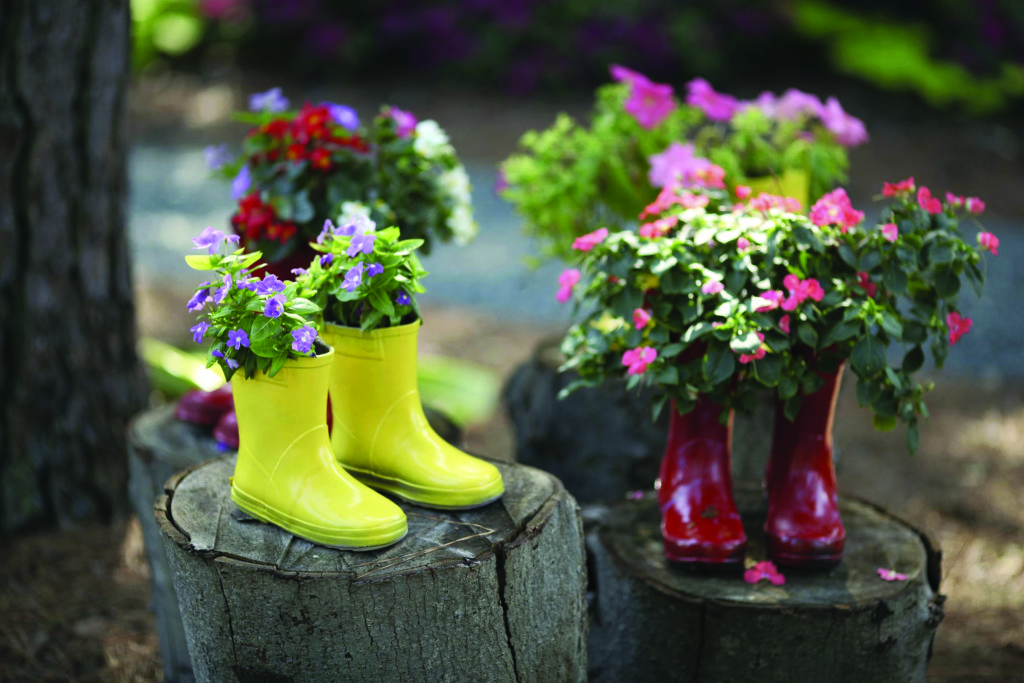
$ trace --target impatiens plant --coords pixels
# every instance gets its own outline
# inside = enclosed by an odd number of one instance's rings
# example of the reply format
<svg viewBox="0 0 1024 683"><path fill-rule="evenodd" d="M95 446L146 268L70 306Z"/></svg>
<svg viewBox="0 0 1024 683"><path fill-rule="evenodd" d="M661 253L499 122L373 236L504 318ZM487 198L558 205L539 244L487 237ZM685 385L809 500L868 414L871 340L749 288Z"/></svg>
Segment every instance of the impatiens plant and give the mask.
<svg viewBox="0 0 1024 683"><path fill-rule="evenodd" d="M207 164L222 178L230 181L238 207L230 222L248 249L261 249L269 262L279 261L314 239L325 219L346 220L360 214L384 224L401 224L408 237L424 240L423 251L428 252L433 240L466 244L474 238L478 227L473 219L469 179L445 133L433 120L418 121L410 112L386 106L365 126L353 108L333 103L307 104L294 111L278 88L250 97L250 112L240 113L237 118L253 125L243 141L242 154L233 161L225 145L207 149Z"/></svg>
<svg viewBox="0 0 1024 683"><path fill-rule="evenodd" d="M927 352L940 368L951 346L970 330L971 323L956 306L963 279L980 295L985 280L981 251L998 252L998 238L984 231L967 240L960 231L961 220L985 209L981 200L947 194L945 203L910 180L884 186L883 195L893 198L878 227L867 227L843 190L830 192L813 206L808 217L794 213L787 199L763 194L732 205L720 191L668 189L649 209L651 222L665 226L655 231L604 233L576 246L580 277L566 278L558 298L576 298L585 319L570 330L563 345L567 369L576 369L581 379L566 391L614 376L629 377L628 387L649 383L662 390L654 408L657 415L667 398L674 398L680 412L687 412L703 394L726 408L748 409L759 386L776 390L791 420L798 413L803 397L822 388L822 373L833 372L846 361L856 377L859 404L872 407L878 429L891 429L900 419L908 424L907 445L912 452L918 446L918 417L928 415L923 388L912 376L923 367ZM888 358L899 348L895 365Z"/></svg>
<svg viewBox="0 0 1024 683"><path fill-rule="evenodd" d="M394 226L376 232L374 222L361 216L339 227L327 220L314 247L323 254L315 258L308 269L297 269L297 283L302 294L311 298L322 312L326 322L349 327L359 327L364 331L410 323L420 316L415 296L425 291L419 280L427 274L414 252L424 244L420 239L400 239L400 229Z"/></svg>
<svg viewBox="0 0 1024 683"><path fill-rule="evenodd" d="M252 378L259 370L271 376L276 375L288 359L316 355L317 330L310 322L321 311L317 305L297 294L299 285L283 282L273 275L258 277L250 270L263 256L258 252L246 253L243 248L226 255L219 253L221 245L238 241L238 237L207 227L193 241L196 247L208 253L186 256L186 261L193 269L211 273L211 280L201 284L187 304L188 311L198 314L197 323L190 328L195 343L210 342L208 366L220 365L229 381L237 370L242 370L247 378Z"/></svg>
<svg viewBox="0 0 1024 683"><path fill-rule="evenodd" d="M572 241L601 224L615 231L633 225L639 212L661 188L677 185L722 188L726 174L734 186L753 179L781 178L791 173L802 174L811 198L817 198L845 180L848 163L846 150L868 140L863 123L844 112L834 97L823 103L815 96L791 89L779 98L768 92L750 102L715 92L703 78L689 82L685 103L678 101L670 85L658 84L629 69L614 65L610 71L617 83L600 87L589 126L581 125L562 113L547 131L525 133L521 141L522 152L507 159L502 166L501 195L514 204L525 220L525 232L539 241L542 257L570 258Z"/></svg>

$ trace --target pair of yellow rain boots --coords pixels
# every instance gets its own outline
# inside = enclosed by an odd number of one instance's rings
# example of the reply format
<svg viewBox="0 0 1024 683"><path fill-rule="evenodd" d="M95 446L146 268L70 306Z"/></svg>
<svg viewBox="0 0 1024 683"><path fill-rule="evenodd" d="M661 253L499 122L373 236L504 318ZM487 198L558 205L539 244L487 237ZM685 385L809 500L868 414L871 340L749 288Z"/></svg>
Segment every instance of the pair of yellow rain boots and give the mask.
<svg viewBox="0 0 1024 683"><path fill-rule="evenodd" d="M239 372L232 379L241 440L230 496L245 513L318 544L354 550L371 550L391 545L404 537L408 529L405 513L393 502L372 489L379 489L420 506L444 509L468 509L483 506L499 498L505 492L500 472L492 465L464 453L444 442L427 423L420 402L416 374L417 323L364 333L356 329L329 325L322 338L333 350L315 358L289 360L273 379L263 374L248 380ZM329 435L323 413L330 392L333 415L333 433Z"/></svg>

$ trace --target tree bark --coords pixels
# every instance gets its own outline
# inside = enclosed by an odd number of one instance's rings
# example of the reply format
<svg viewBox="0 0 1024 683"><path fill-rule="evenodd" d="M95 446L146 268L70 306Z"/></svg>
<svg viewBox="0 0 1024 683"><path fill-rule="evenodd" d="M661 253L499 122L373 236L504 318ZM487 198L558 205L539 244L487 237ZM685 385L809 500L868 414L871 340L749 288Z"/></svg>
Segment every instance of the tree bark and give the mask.
<svg viewBox="0 0 1024 683"><path fill-rule="evenodd" d="M125 510L127 473L125 425L144 400L144 379L135 352L135 319L125 219L126 151L124 116L130 49L128 0L0 0L0 393L0 534L39 525L115 516Z"/></svg>

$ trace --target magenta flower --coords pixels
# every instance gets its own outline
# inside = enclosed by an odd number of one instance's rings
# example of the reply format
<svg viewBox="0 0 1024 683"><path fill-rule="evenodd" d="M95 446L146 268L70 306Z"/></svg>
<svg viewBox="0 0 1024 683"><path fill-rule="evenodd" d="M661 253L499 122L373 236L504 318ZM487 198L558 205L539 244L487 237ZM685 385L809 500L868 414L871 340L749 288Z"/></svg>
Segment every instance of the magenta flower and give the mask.
<svg viewBox="0 0 1024 683"><path fill-rule="evenodd" d="M938 214L942 212L942 206L940 200L934 197L928 187L922 186L918 191L917 196L918 204L927 212L931 214Z"/></svg>
<svg viewBox="0 0 1024 683"><path fill-rule="evenodd" d="M747 200L752 194L752 190L750 187L742 185L737 185L735 188L735 194L738 200L743 201Z"/></svg>
<svg viewBox="0 0 1024 683"><path fill-rule="evenodd" d="M676 107L672 86L654 83L639 73L617 65L612 65L610 69L612 75L615 80L628 83L630 87L630 94L623 106L624 111L632 115L642 127L649 129L656 128Z"/></svg>
<svg viewBox="0 0 1024 683"><path fill-rule="evenodd" d="M732 96L716 92L705 79L697 78L687 84L687 91L686 104L700 108L712 121L726 121L730 120L739 107L739 102Z"/></svg>
<svg viewBox="0 0 1024 683"><path fill-rule="evenodd" d="M670 215L648 223L642 224L637 233L642 237L653 239L659 238L665 235L679 220L679 215Z"/></svg>
<svg viewBox="0 0 1024 683"><path fill-rule="evenodd" d="M384 272L383 266L379 263L374 263L367 268L365 272L366 278L371 278L376 275Z"/></svg>
<svg viewBox="0 0 1024 683"><path fill-rule="evenodd" d="M877 291L877 285L870 280L870 275L866 272L861 271L857 273L858 280L857 285L863 289L869 298L874 298Z"/></svg>
<svg viewBox="0 0 1024 683"><path fill-rule="evenodd" d="M994 256L998 256L998 250L1000 242L998 238L993 233L987 232L982 232L977 235L977 239L981 248L985 249L991 252Z"/></svg>
<svg viewBox="0 0 1024 683"><path fill-rule="evenodd" d="M724 285L721 281L711 280L704 284L701 290L704 295L714 295L720 293L725 289Z"/></svg>
<svg viewBox="0 0 1024 683"><path fill-rule="evenodd" d="M986 205L984 201L976 197L968 197L964 202L969 213L979 215L985 211Z"/></svg>
<svg viewBox="0 0 1024 683"><path fill-rule="evenodd" d="M350 244L346 252L349 257L355 257L360 253L369 254L373 253L375 239L376 235L357 234L353 236Z"/></svg>
<svg viewBox="0 0 1024 683"><path fill-rule="evenodd" d="M566 303L572 297L573 289L579 281L581 277L580 271L576 269L566 269L558 278L559 289L556 295L556 300L560 303Z"/></svg>
<svg viewBox="0 0 1024 683"><path fill-rule="evenodd" d="M786 581L784 575L780 573L771 561L767 561L756 563L752 568L745 571L744 576L744 581L750 584L756 584L763 580L767 580L772 584L778 586L784 585Z"/></svg>
<svg viewBox="0 0 1024 683"><path fill-rule="evenodd" d="M316 329L307 325L291 332L291 336L293 337L292 350L302 354L308 354L311 350L313 344L317 337Z"/></svg>
<svg viewBox="0 0 1024 683"><path fill-rule="evenodd" d="M799 279L796 275L790 273L784 279L783 284L789 292L788 298L781 304L781 308L786 311L794 311L804 301L809 298L815 301L821 301L824 296L824 291L817 280L812 278L804 280Z"/></svg>
<svg viewBox="0 0 1024 683"><path fill-rule="evenodd" d="M228 331L228 339L227 346L231 347L238 351L242 346L249 348L249 341L247 333L241 329Z"/></svg>
<svg viewBox="0 0 1024 683"><path fill-rule="evenodd" d="M205 321L202 321L190 328L189 331L193 333L193 340L196 344L201 343L206 331L210 328L209 324Z"/></svg>
<svg viewBox="0 0 1024 683"><path fill-rule="evenodd" d="M898 238L898 226L894 223L888 223L881 226L880 229L885 239L890 242L895 242Z"/></svg>
<svg viewBox="0 0 1024 683"><path fill-rule="evenodd" d="M218 146L209 146L204 149L205 162L208 169L212 170L216 170L220 168L231 161L231 156L227 144L222 144Z"/></svg>
<svg viewBox="0 0 1024 683"><path fill-rule="evenodd" d="M399 291L399 292L394 302L402 306L409 306L411 303L411 299L407 293L403 291Z"/></svg>
<svg viewBox="0 0 1024 683"><path fill-rule="evenodd" d="M748 239L744 237L740 237L737 241L737 250L741 252L745 251L751 247L750 243Z"/></svg>
<svg viewBox="0 0 1024 683"><path fill-rule="evenodd" d="M288 108L289 102L283 95L281 88L276 87L264 92L251 95L249 101L249 107L251 111L260 112L278 113L284 111Z"/></svg>
<svg viewBox="0 0 1024 683"><path fill-rule="evenodd" d="M761 306L756 309L756 312L767 312L778 308L783 300L785 295L779 290L770 290L761 294L760 293L760 298L767 300L769 303Z"/></svg>
<svg viewBox="0 0 1024 683"><path fill-rule="evenodd" d="M655 200L645 208L637 218L641 219L662 213L675 205L680 205L687 209L694 208L704 208L709 202L709 198L705 195L699 195L688 192L679 192L679 187L672 183L666 183Z"/></svg>
<svg viewBox="0 0 1024 683"><path fill-rule="evenodd" d="M763 343L765 338L761 332L756 332L757 336L762 343L753 354L740 354L739 361L742 364L746 364L764 358L767 353L767 348Z"/></svg>
<svg viewBox="0 0 1024 683"><path fill-rule="evenodd" d="M575 239L572 245L573 249L586 252L591 250L605 239L609 234L607 228L600 228L600 229L582 236Z"/></svg>
<svg viewBox="0 0 1024 683"><path fill-rule="evenodd" d="M837 142L846 147L853 147L867 142L869 138L864 125L861 120L846 113L836 98L830 96L820 113L820 117L825 127L836 136Z"/></svg>
<svg viewBox="0 0 1024 683"><path fill-rule="evenodd" d="M356 265L347 271L344 277L342 285L345 290L351 293L361 284L364 267L365 267L363 263L357 263Z"/></svg>
<svg viewBox="0 0 1024 683"><path fill-rule="evenodd" d="M916 188L914 179L912 176L904 180L895 183L883 182L882 196L886 197L892 197L904 193L913 193Z"/></svg>
<svg viewBox="0 0 1024 683"><path fill-rule="evenodd" d="M415 116L410 112L391 106L388 110L388 115L395 121L396 129L396 134L401 138L407 138L412 135L418 122Z"/></svg>
<svg viewBox="0 0 1024 683"><path fill-rule="evenodd" d="M654 362L658 355L656 350L649 346L645 346L625 351L622 358L622 364L628 367L628 375L634 375L643 374L647 369L650 363Z"/></svg>
<svg viewBox="0 0 1024 683"><path fill-rule="evenodd" d="M637 491L632 491L627 493L627 498L631 500L642 500L644 497L644 492L640 490L635 490Z"/></svg>
<svg viewBox="0 0 1024 683"><path fill-rule="evenodd" d="M274 318L281 316L284 310L285 300L283 294L277 294L268 299L266 302L263 314L265 317Z"/></svg>
<svg viewBox="0 0 1024 683"><path fill-rule="evenodd" d="M766 193L760 193L758 196L750 200L749 205L750 209L766 213L770 210L776 208L780 208L787 212L794 213L801 211L802 207L801 203L796 198L773 195Z"/></svg>
<svg viewBox="0 0 1024 683"><path fill-rule="evenodd" d="M325 103L328 108L331 118L336 124L350 131L355 131L360 126L360 121L357 112L351 107L344 105L329 103Z"/></svg>
<svg viewBox="0 0 1024 683"><path fill-rule="evenodd" d="M233 180L231 185L232 197L236 200L241 199L248 191L251 185L251 176L248 165L243 165L239 172Z"/></svg>
<svg viewBox="0 0 1024 683"><path fill-rule="evenodd" d="M839 225L841 232L845 233L851 228L859 224L864 219L864 213L853 208L844 188L839 188L825 195L813 205L809 216L812 223L820 227L832 224Z"/></svg>
<svg viewBox="0 0 1024 683"><path fill-rule="evenodd" d="M973 323L972 319L960 315L960 313L953 311L948 314L946 320L949 330L949 342L951 346L956 344L959 340L971 330Z"/></svg>
<svg viewBox="0 0 1024 683"><path fill-rule="evenodd" d="M239 363L231 358L227 357L220 351L216 349L212 349L211 354L215 357L224 360L229 369L236 369L239 367Z"/></svg>
<svg viewBox="0 0 1024 683"><path fill-rule="evenodd" d="M648 156L650 167L648 174L649 181L653 187L690 187L695 186L722 187L723 170L706 159L694 156L694 146L690 144L683 144L674 141L662 153Z"/></svg>
<svg viewBox="0 0 1024 683"><path fill-rule="evenodd" d="M285 283L280 280L275 274L266 274L262 281L255 283L253 291L262 296L273 294L284 291L286 287Z"/></svg>
<svg viewBox="0 0 1024 683"><path fill-rule="evenodd" d="M625 82L631 84L637 81L647 81L648 79L640 73L619 65L612 64L609 69L611 75L616 82Z"/></svg>
<svg viewBox="0 0 1024 683"><path fill-rule="evenodd" d="M895 572L894 570L883 568L878 568L877 571L878 576L883 580L888 582L897 581L905 581L908 577L904 574Z"/></svg>
<svg viewBox="0 0 1024 683"><path fill-rule="evenodd" d="M775 103L772 114L775 119L792 120L805 116L821 117L825 107L817 96L790 87Z"/></svg>
<svg viewBox="0 0 1024 683"><path fill-rule="evenodd" d="M636 308L633 313L633 321L637 330L644 329L650 321L652 316L649 311L641 308Z"/></svg>
<svg viewBox="0 0 1024 683"><path fill-rule="evenodd" d="M791 319L789 314L785 314L787 315L783 315L779 322L779 327L784 333L789 334L791 331Z"/></svg>
<svg viewBox="0 0 1024 683"><path fill-rule="evenodd" d="M956 195L950 192L946 192L946 200L949 204L955 208L959 208L963 206L965 202L965 197Z"/></svg>

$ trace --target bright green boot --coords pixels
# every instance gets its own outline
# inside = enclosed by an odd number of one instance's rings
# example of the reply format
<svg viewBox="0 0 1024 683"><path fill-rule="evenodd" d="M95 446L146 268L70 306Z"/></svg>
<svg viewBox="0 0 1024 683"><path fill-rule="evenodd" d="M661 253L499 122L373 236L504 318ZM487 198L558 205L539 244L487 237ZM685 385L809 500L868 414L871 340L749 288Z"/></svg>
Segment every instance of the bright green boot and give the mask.
<svg viewBox="0 0 1024 683"><path fill-rule="evenodd" d="M353 328L328 325L321 337L336 350L331 372L330 391L333 416L332 447L340 463L357 478L369 485L421 506L444 509L466 509L482 506L499 498L505 492L501 475L496 467L451 446L437 435L427 421L420 402L416 370L417 340L420 321L407 325L380 329L365 333Z"/></svg>
<svg viewBox="0 0 1024 683"><path fill-rule="evenodd" d="M809 211L810 178L808 173L804 170L791 168L786 170L778 177L769 176L749 178L746 185L751 188L753 198L762 193L795 198L801 202L801 206L804 211Z"/></svg>
<svg viewBox="0 0 1024 683"><path fill-rule="evenodd" d="M271 379L264 372L249 380L240 371L231 378L240 437L239 451L231 488L231 499L242 511L263 522L274 524L294 535L322 545L354 550L370 550L394 544L407 534L407 520L401 509L391 501L360 483L339 466L332 451L323 407L326 402L333 351L314 358L288 360L282 370Z"/></svg>

